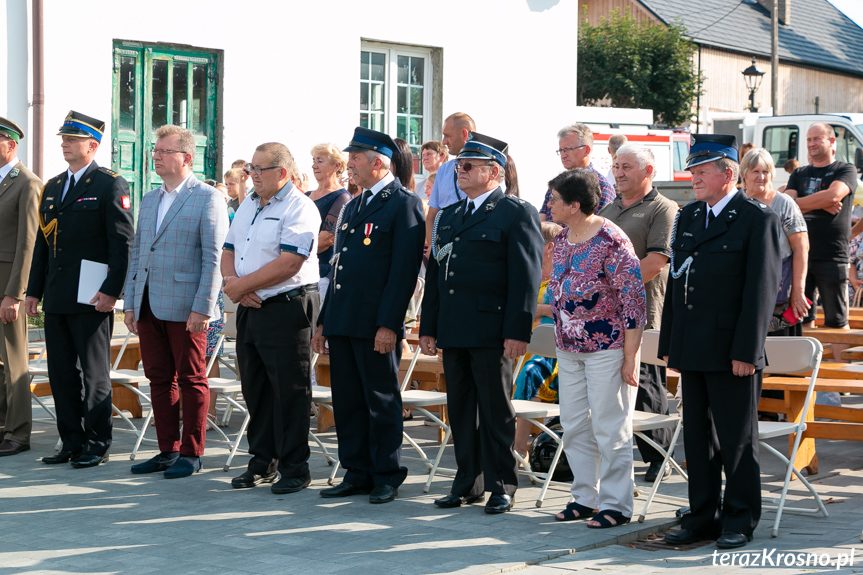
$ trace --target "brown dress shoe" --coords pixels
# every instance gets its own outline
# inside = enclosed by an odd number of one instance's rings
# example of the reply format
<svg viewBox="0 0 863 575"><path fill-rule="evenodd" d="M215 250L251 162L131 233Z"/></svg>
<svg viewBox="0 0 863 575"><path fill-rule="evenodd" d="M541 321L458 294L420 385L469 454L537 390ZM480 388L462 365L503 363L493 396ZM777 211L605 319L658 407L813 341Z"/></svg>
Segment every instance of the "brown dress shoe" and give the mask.
<svg viewBox="0 0 863 575"><path fill-rule="evenodd" d="M31 446L21 444L10 439L7 439L0 442L0 456L9 456L17 454L29 450Z"/></svg>

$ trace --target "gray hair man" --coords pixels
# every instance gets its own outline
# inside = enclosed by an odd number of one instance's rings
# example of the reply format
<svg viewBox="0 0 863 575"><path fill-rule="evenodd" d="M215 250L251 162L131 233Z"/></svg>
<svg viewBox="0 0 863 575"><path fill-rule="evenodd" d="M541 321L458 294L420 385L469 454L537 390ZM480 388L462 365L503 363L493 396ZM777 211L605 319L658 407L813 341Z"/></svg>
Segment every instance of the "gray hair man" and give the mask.
<svg viewBox="0 0 863 575"><path fill-rule="evenodd" d="M617 190L615 183L614 168L614 163L620 147L626 144L628 140L626 136L622 134L614 134L609 139L608 146L608 150L611 156L612 161L612 165L606 177L615 188Z"/></svg>
<svg viewBox="0 0 863 575"><path fill-rule="evenodd" d="M614 201L601 210L600 215L617 224L631 240L640 263L647 299L647 329L659 329L668 275L668 263L671 252L670 240L674 219L678 209L677 204L659 193L652 183L656 170L656 163L653 153L645 146L629 143L616 150L616 159L612 169L617 180L618 196ZM642 363L635 405L636 409L651 413L668 414L665 367ZM666 477L671 468L662 469L663 455L640 437L635 438L644 462L649 464L644 481L653 482L661 470ZM665 450L671 442L671 431L667 428L648 431L646 435Z"/></svg>
<svg viewBox="0 0 863 575"><path fill-rule="evenodd" d="M601 197L595 213L599 213L602 208L614 201L616 194L612 185L605 176L601 175L591 164L590 158L594 142L593 133L587 125L581 123L577 123L562 128L558 133L558 141L559 147L556 152L560 157L561 163L566 170L570 170L578 168L587 168L596 174L600 183ZM552 221L549 205L552 195L551 190L548 188L542 207L539 212L541 221Z"/></svg>

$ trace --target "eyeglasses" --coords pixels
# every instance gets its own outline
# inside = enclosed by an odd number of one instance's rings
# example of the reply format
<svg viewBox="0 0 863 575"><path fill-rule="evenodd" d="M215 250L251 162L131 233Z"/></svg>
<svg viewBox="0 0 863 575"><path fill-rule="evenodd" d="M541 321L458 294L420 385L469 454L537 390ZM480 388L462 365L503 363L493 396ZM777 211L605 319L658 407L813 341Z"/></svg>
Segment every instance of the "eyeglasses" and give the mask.
<svg viewBox="0 0 863 575"><path fill-rule="evenodd" d="M246 163L243 169L248 174L254 173L259 176L261 175L263 171L281 168L281 166L277 166L265 167L255 166L250 163Z"/></svg>
<svg viewBox="0 0 863 575"><path fill-rule="evenodd" d="M459 171L470 172L473 168L478 167L488 167L493 164L487 163L479 164L468 162L463 163L457 163L455 168Z"/></svg>
<svg viewBox="0 0 863 575"><path fill-rule="evenodd" d="M588 146L586 145L581 145L577 146L564 148L557 149L556 152L559 156L565 153L566 153Z"/></svg>
<svg viewBox="0 0 863 575"><path fill-rule="evenodd" d="M549 197L548 204L553 204L559 201L562 201L562 198L559 196L553 194Z"/></svg>
<svg viewBox="0 0 863 575"><path fill-rule="evenodd" d="M154 148L151 150L151 154L153 157L176 153L184 154L186 152L178 151L179 150L161 149Z"/></svg>

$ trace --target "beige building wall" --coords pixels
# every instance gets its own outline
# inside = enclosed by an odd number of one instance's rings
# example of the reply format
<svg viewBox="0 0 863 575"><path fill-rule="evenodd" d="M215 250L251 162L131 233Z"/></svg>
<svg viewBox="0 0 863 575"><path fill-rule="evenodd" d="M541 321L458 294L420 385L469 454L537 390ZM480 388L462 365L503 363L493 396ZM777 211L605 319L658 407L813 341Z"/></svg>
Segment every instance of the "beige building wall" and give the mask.
<svg viewBox="0 0 863 575"><path fill-rule="evenodd" d="M779 76L779 110L774 111L775 115L802 114L815 113L814 97L819 96L818 112L863 112L863 79L799 66L780 63ZM701 110L712 112L742 112L749 106L749 93L742 71L751 65L752 56L708 47L701 47L701 69L705 77L704 90L701 100ZM769 59L756 58L756 65L766 73L755 96L755 104L762 111L771 106L771 65ZM699 57L697 49L692 59L697 67Z"/></svg>

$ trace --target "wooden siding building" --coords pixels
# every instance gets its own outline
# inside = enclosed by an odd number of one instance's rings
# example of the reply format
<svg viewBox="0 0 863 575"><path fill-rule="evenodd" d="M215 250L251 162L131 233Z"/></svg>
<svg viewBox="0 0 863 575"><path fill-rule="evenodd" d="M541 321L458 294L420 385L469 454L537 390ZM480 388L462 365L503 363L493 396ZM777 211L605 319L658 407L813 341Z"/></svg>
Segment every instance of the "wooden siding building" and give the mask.
<svg viewBox="0 0 863 575"><path fill-rule="evenodd" d="M742 73L755 57L757 66L766 73L755 97L756 106L762 111L769 111L771 103L771 15L759 0L579 0L591 24L597 24L614 10L629 11L639 22L648 21L660 24L682 22L696 47L692 57L693 66L704 73L703 95L693 103L693 115L700 119L700 131L711 131L712 119L746 112L749 104L749 93ZM826 0L783 0L786 10L780 12L779 49L779 86L777 115L835 112L863 112L863 30Z"/></svg>

